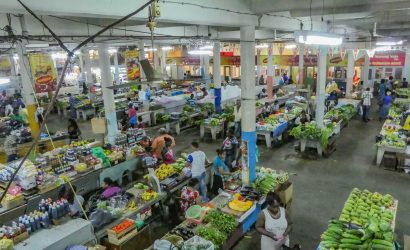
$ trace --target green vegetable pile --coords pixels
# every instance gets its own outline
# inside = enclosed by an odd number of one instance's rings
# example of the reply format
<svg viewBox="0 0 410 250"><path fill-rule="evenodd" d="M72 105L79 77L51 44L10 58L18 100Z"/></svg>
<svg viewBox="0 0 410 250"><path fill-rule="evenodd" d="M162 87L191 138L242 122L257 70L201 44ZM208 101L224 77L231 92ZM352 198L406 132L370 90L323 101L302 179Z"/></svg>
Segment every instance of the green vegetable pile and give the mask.
<svg viewBox="0 0 410 250"><path fill-rule="evenodd" d="M276 171L269 168L259 167L257 167L256 170L257 174L256 179L254 183L254 188L259 192L263 194L266 194L270 192L270 191L274 191L278 184L282 184L288 181L289 177L288 172L284 172L278 173Z"/></svg>
<svg viewBox="0 0 410 250"><path fill-rule="evenodd" d="M376 145L381 146L387 146L401 148L405 148L407 145L404 139L402 139L397 133L394 133L390 134L386 134L382 140Z"/></svg>
<svg viewBox="0 0 410 250"><path fill-rule="evenodd" d="M159 113L156 114L156 119L158 123L164 123L169 121L171 117L169 114Z"/></svg>
<svg viewBox="0 0 410 250"><path fill-rule="evenodd" d="M322 146L326 146L328 144L330 136L332 135L334 128L333 124L331 123L327 125L327 126L323 128L319 128L315 122L309 122L311 123L306 123L293 128L289 134L297 139L319 140L319 141Z"/></svg>
<svg viewBox="0 0 410 250"><path fill-rule="evenodd" d="M346 122L347 121L349 121L357 112L356 108L352 104L348 104L341 107L332 109L326 113L324 117L325 119L334 120L339 120L341 119Z"/></svg>
<svg viewBox="0 0 410 250"><path fill-rule="evenodd" d="M237 225L236 219L232 216L224 213L215 209L208 212L205 217L204 222L208 224L205 226L201 226L198 230L198 235L203 238L213 242L216 248L220 248L224 242L232 232L236 229Z"/></svg>
<svg viewBox="0 0 410 250"><path fill-rule="evenodd" d="M201 112L207 111L208 112L213 113L215 112L215 108L213 103L206 103L202 105L201 104L200 110L201 108Z"/></svg>
<svg viewBox="0 0 410 250"><path fill-rule="evenodd" d="M367 190L361 190L354 188L345 204L339 220L333 220L329 222L328 229L322 234L322 245L328 249L384 249L389 250L393 249L394 235L391 228L393 217L393 213L388 209L393 205L394 201L392 196L388 194L384 196L378 193L372 193ZM346 223L356 224L361 229L350 229Z"/></svg>

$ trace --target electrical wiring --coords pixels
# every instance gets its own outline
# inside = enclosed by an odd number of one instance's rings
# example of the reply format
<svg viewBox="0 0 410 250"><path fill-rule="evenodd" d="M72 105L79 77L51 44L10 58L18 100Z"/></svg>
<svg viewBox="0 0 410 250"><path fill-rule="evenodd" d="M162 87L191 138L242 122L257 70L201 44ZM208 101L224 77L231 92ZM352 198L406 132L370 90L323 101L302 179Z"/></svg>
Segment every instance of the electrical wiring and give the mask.
<svg viewBox="0 0 410 250"><path fill-rule="evenodd" d="M212 7L198 4L186 2L181 2L169 0L162 0L161 2L165 3L178 4L184 6L182 5L192 6L204 9L209 9L214 10L223 11L236 14L245 15L257 16L257 14L248 12L244 12L236 11L228 9L216 7Z"/></svg>

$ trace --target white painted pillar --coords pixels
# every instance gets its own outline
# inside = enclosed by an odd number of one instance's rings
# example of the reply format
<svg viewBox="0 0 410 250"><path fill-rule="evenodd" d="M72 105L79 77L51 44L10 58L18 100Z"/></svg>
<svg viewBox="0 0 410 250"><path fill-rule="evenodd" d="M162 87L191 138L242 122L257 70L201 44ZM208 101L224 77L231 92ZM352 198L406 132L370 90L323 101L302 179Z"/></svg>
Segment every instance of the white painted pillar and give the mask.
<svg viewBox="0 0 410 250"><path fill-rule="evenodd" d="M234 66L230 65L232 66L229 66L229 70L230 78L231 80L234 76Z"/></svg>
<svg viewBox="0 0 410 250"><path fill-rule="evenodd" d="M167 74L166 69L166 57L167 51L163 50L161 50L161 64L162 72L165 76Z"/></svg>
<svg viewBox="0 0 410 250"><path fill-rule="evenodd" d="M323 127L324 126L323 119L324 121L325 103L325 98L326 91L325 93L326 85L326 73L327 69L326 67L327 57L327 53L328 47L326 46L320 46L320 51L318 61L317 87L316 88L316 122L319 127Z"/></svg>
<svg viewBox="0 0 410 250"><path fill-rule="evenodd" d="M88 85L92 84L93 82L91 67L91 62L90 58L89 49L83 49L81 52L82 58L83 56L84 66L84 70L85 80Z"/></svg>
<svg viewBox="0 0 410 250"><path fill-rule="evenodd" d="M119 68L118 59L118 52L116 52L118 51L114 52L113 57L114 55L114 79L116 83L116 84L120 84Z"/></svg>
<svg viewBox="0 0 410 250"><path fill-rule="evenodd" d="M260 57L261 49L256 49L257 53L256 60L257 68L257 72L256 85L259 85L259 80L262 74L262 67L260 61Z"/></svg>
<svg viewBox="0 0 410 250"><path fill-rule="evenodd" d="M406 54L404 68L403 67L402 77L407 79L408 82L410 79L410 45L409 45L406 50Z"/></svg>
<svg viewBox="0 0 410 250"><path fill-rule="evenodd" d="M248 151L248 162L243 162L243 166L249 166L242 169L242 181L246 184L253 182L255 178L256 156L255 154L256 150L256 139L255 126L256 122L255 105L256 94L255 77L255 26L245 26L240 28L240 44L241 66L241 87L242 119L241 123L242 125L242 139L243 143L247 143Z"/></svg>
<svg viewBox="0 0 410 250"><path fill-rule="evenodd" d="M144 41L140 40L142 41L139 41L138 45L139 51L139 60L144 60L145 58L145 52L144 45ZM146 78L145 73L140 65L141 79L141 81L146 81ZM145 89L145 85L147 84L143 84L143 89Z"/></svg>
<svg viewBox="0 0 410 250"><path fill-rule="evenodd" d="M210 59L209 55L203 55L203 61L204 73L204 77L206 84L206 88L209 89L210 87L210 81L211 83L210 74Z"/></svg>
<svg viewBox="0 0 410 250"><path fill-rule="evenodd" d="M116 136L118 132L116 112L114 101L114 93L112 89L108 89L107 87L113 86L113 82L112 77L110 70L110 60L108 52L108 48L107 44L99 44L98 47L99 59L99 63L101 71L101 81L103 97L105 113L107 124L107 138L109 143L114 145Z"/></svg>
<svg viewBox="0 0 410 250"><path fill-rule="evenodd" d="M159 65L159 58L158 56L160 52L159 50L162 48L159 46L155 46L155 49L153 49L153 59L154 69L158 69Z"/></svg>
<svg viewBox="0 0 410 250"><path fill-rule="evenodd" d="M353 50L348 50L347 53L348 60L346 78L347 76L346 91L346 97L350 98L352 93L353 86L354 68L355 59L354 58L354 54Z"/></svg>
<svg viewBox="0 0 410 250"><path fill-rule="evenodd" d="M273 59L273 43L269 43L268 53L267 72L267 86L268 98L271 99L273 98L273 78L274 74Z"/></svg>
<svg viewBox="0 0 410 250"><path fill-rule="evenodd" d="M217 41L214 43L213 52L213 79L214 83L215 103L215 108L216 112L220 113L221 111L221 83L221 74L220 69L221 71L220 58L220 43L221 42Z"/></svg>
<svg viewBox="0 0 410 250"><path fill-rule="evenodd" d="M301 85L305 84L304 83L304 44L300 44L298 45L299 49L299 55L298 72L298 83Z"/></svg>
<svg viewBox="0 0 410 250"><path fill-rule="evenodd" d="M80 52L79 56L78 54L79 62L80 74L80 80L86 82L85 73L84 74L85 69L83 57L82 53Z"/></svg>
<svg viewBox="0 0 410 250"><path fill-rule="evenodd" d="M364 65L362 69L362 76L361 80L363 80L363 88L371 87L370 86L368 78L370 63L370 58L368 54L366 53L365 52L364 61Z"/></svg>

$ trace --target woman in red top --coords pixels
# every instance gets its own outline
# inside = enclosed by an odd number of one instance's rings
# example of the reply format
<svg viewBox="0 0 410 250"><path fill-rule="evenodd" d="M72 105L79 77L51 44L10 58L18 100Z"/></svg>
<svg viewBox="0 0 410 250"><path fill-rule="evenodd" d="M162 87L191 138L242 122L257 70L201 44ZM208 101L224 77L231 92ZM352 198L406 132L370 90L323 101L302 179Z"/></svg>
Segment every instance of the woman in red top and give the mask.
<svg viewBox="0 0 410 250"><path fill-rule="evenodd" d="M195 178L192 178L189 183L188 186L182 188L181 193L181 211L185 213L188 208L193 205L201 205L202 203L198 190L199 184L199 180Z"/></svg>

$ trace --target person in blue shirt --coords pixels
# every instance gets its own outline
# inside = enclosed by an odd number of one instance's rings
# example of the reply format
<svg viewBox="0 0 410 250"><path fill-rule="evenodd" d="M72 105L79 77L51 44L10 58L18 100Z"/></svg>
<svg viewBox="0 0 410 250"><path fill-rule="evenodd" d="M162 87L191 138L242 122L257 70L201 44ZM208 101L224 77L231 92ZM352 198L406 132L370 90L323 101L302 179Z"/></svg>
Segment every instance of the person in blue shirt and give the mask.
<svg viewBox="0 0 410 250"><path fill-rule="evenodd" d="M223 177L223 175L231 175L227 165L225 164L224 159L224 151L221 149L217 149L216 152L217 152L217 156L215 156L213 163L213 173L214 171L213 180L213 184L211 190L211 191L214 195L218 195L218 190L224 188Z"/></svg>
<svg viewBox="0 0 410 250"><path fill-rule="evenodd" d="M194 94L191 94L189 99L187 99L187 104L188 104L192 107L196 107L196 100Z"/></svg>
<svg viewBox="0 0 410 250"><path fill-rule="evenodd" d="M386 94L383 98L383 101L382 106L379 111L379 121L382 121L387 118L390 107L392 102L393 102L393 98L392 98L390 90L389 92L388 90Z"/></svg>
<svg viewBox="0 0 410 250"><path fill-rule="evenodd" d="M74 95L73 97L71 93L68 93L69 99L70 114L72 119L75 119L76 117L75 104L75 100Z"/></svg>

